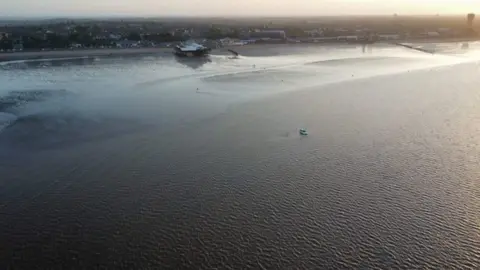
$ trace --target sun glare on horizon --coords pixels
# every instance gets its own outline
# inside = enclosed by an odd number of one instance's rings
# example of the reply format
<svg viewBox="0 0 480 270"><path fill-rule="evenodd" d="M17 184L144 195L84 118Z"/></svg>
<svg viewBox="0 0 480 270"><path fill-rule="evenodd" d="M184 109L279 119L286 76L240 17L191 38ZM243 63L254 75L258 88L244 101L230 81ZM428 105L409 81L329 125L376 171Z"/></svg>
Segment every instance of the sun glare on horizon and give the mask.
<svg viewBox="0 0 480 270"><path fill-rule="evenodd" d="M238 15L242 16L249 15L334 15L359 14L363 15L372 14L457 14L480 11L480 1L476 0L392 0L388 1L380 0L264 0L232 0L228 1L214 0L115 0L72 0L68 1L54 0L33 1L29 0L18 0L4 3L0 15L30 16L41 15L178 15L195 16L224 15L233 16ZM26 5L30 9L24 9Z"/></svg>

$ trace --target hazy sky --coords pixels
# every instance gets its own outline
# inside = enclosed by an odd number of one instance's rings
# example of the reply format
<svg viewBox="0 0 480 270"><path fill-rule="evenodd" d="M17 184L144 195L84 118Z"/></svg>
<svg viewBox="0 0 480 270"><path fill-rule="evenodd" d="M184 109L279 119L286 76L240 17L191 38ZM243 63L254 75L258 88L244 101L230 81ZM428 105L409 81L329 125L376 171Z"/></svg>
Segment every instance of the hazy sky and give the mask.
<svg viewBox="0 0 480 270"><path fill-rule="evenodd" d="M0 16L25 16L100 15L184 15L195 16L218 15L323 15L358 14L436 14L480 12L480 0L9 0L0 0Z"/></svg>

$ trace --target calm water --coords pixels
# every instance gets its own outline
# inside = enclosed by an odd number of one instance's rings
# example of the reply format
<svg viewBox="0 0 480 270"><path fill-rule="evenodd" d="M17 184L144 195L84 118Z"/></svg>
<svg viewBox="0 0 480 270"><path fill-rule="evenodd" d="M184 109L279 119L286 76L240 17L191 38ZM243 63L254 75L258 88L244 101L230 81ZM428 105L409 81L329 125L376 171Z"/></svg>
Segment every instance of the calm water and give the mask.
<svg viewBox="0 0 480 270"><path fill-rule="evenodd" d="M0 67L0 267L4 269L244 269L298 269L480 268L480 86L479 45L471 44L468 51L461 51L455 43L440 48L442 54L430 55L401 48L375 47L362 53L362 48L270 48L266 57L243 56L237 59L215 55L205 62L181 62L169 57L147 57L4 63ZM299 137L297 128L308 128L309 137Z"/></svg>

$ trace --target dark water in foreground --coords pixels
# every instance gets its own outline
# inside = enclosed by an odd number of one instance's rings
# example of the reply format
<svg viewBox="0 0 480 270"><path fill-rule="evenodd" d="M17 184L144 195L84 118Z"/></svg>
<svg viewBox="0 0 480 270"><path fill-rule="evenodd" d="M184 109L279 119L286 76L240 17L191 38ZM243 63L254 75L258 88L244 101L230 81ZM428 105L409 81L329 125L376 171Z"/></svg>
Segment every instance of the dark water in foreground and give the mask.
<svg viewBox="0 0 480 270"><path fill-rule="evenodd" d="M15 118L0 132L0 266L9 269L229 269L390 269L445 268L476 269L480 268L480 69L476 62L457 56L424 56L399 49L381 51L365 59L346 49L330 54L345 56L346 60L321 60L325 52L304 58L286 53L285 58L245 58L235 62L221 57L194 69L167 59L108 60L76 65L16 68L3 70L0 79L8 82L3 97L3 120ZM12 99L12 91L29 92L33 89L40 91ZM308 128L309 137L299 137L297 128Z"/></svg>

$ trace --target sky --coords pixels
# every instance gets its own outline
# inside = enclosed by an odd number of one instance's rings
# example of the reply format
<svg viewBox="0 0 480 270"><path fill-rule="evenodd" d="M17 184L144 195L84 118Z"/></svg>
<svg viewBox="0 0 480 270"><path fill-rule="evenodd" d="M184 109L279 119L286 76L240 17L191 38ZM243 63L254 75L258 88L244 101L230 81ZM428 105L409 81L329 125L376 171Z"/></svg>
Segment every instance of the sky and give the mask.
<svg viewBox="0 0 480 270"><path fill-rule="evenodd" d="M0 0L0 16L92 16L115 15L148 16L206 16L217 15L232 16L265 15L269 16L282 15L340 15L355 14L362 15L395 14L464 14L470 12L480 12L480 0L39 0L15 0L11 1Z"/></svg>

